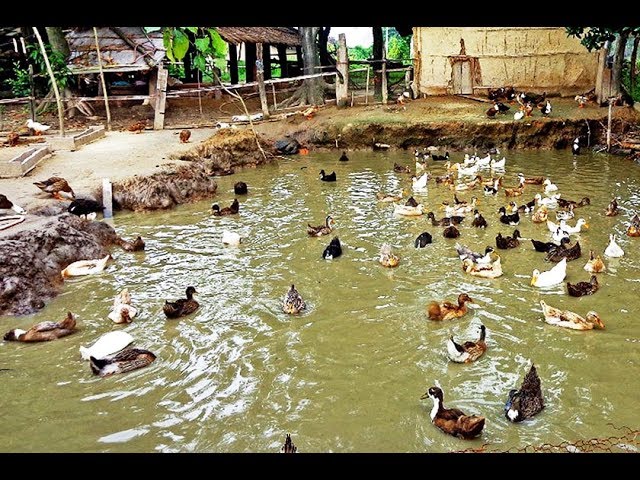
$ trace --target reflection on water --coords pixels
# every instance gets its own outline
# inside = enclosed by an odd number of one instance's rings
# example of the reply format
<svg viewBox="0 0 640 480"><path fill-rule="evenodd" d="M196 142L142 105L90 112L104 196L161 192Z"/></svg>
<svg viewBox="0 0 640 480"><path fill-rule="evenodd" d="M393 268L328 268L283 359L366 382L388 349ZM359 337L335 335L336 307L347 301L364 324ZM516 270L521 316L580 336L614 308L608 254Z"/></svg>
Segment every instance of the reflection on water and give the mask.
<svg viewBox="0 0 640 480"><path fill-rule="evenodd" d="M4 419L0 437L0 451L113 452L275 452L289 432L300 452L441 452L489 444L499 449L609 435L608 423L637 427L635 394L640 388L636 287L638 266L637 239L624 236L628 220L639 207L640 169L627 160L602 155L573 157L565 152L507 153L506 186L516 186L516 174L549 175L565 198L577 200L588 194L592 205L575 210L591 224L579 237L584 256L568 264L567 280L575 282L590 278L582 268L590 248L602 254L611 232L616 232L625 257L606 260L608 271L599 275L601 290L591 297L570 298L562 285L541 290L528 285L532 270L551 268L526 240L519 248L501 252L504 276L491 280L464 275L453 247L456 241L447 239L423 217L393 217L393 204L376 202L376 191L395 192L411 187L410 175L393 173L392 163L413 164L411 153L350 152L350 162L338 162L339 153L313 154L219 178L219 192L214 199L160 213L118 213L113 225L126 239L141 235L147 244L146 252L128 253L114 249L115 260L101 275L68 280L64 292L39 313L22 318L0 317L4 330L62 318L69 309L78 315L79 333L44 344L0 343L0 370ZM133 335L136 346L154 351L158 360L143 369L110 378L95 378L77 350L105 332L122 328ZM428 421L431 402L418 399L434 383L444 389L445 403L488 418L481 438L467 442L443 434ZM537 364L546 403L545 411L531 420L514 426L505 419L502 409L509 389L519 386L531 360ZM490 225L486 231L471 228L469 218L461 224L459 241L478 251L514 230L499 223L497 209L507 203L505 196L486 197L479 191L479 209ZM584 314L592 308L601 314L607 330L585 332L565 330L543 323L539 299ZM445 356L446 338L475 339L480 323L486 325L488 352L473 365L453 364ZM454 299L464 290L475 300L466 317L446 322L429 322L424 309L431 300ZM196 286L201 309L189 317L168 321L161 312L164 300L182 297L188 285ZM330 212L345 253L336 260L324 261L320 255L332 236L308 238L306 224L319 225ZM107 317L115 294L127 286L140 313L130 325L114 325ZM231 203L238 179L250 185L237 216L212 217L211 202ZM450 191L430 181L428 193L415 197L442 218L441 202L454 200ZM282 299L292 282L307 301L307 311L294 317L281 312ZM397 269L383 269L376 260L381 244L390 243L402 259ZM518 227L523 237L549 241L546 224L533 224L527 216ZM239 232L244 240L239 247L224 247L220 241L223 230ZM432 234L434 242L423 249L413 249L414 238L424 230ZM604 217L604 210L615 194L622 213L616 217ZM320 182L319 169L337 172L336 183ZM530 201L541 186L527 186L521 201ZM435 176L445 172L441 161L430 167ZM472 192L459 192L458 197L470 200Z"/></svg>

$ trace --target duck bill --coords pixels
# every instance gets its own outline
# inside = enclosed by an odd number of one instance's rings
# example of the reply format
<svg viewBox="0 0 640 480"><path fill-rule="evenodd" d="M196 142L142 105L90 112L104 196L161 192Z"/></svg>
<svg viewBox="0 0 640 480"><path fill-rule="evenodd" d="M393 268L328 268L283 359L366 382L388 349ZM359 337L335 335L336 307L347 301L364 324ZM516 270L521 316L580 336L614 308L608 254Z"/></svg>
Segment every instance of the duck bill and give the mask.
<svg viewBox="0 0 640 480"><path fill-rule="evenodd" d="M429 396L428 392L424 392L426 393L422 394L420 398L421 400L429 398Z"/></svg>

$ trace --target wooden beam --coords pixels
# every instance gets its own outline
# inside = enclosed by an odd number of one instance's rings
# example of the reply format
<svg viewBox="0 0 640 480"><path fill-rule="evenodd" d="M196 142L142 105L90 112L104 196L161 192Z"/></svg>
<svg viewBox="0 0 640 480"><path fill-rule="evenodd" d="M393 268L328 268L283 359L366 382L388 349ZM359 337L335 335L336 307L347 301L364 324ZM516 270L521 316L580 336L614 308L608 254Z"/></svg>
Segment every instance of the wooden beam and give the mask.
<svg viewBox="0 0 640 480"><path fill-rule="evenodd" d="M381 80L382 81L381 85L382 89L382 103L386 105L387 103L388 98L387 81L387 74L386 61L382 63ZM383 60L385 59L384 56L384 52L383 55Z"/></svg>
<svg viewBox="0 0 640 480"><path fill-rule="evenodd" d="M239 83L238 70L238 52L237 47L234 43L229 43L229 62L230 80L233 85Z"/></svg>
<svg viewBox="0 0 640 480"><path fill-rule="evenodd" d="M164 119L166 103L166 94L168 75L168 70L159 65L158 70L156 93L156 103L154 121L154 130L162 130L164 127Z"/></svg>
<svg viewBox="0 0 640 480"><path fill-rule="evenodd" d="M270 44L265 43L263 46L263 54L264 76L264 80L268 80L272 78L271 68L272 64L271 59L271 49Z"/></svg>
<svg viewBox="0 0 640 480"><path fill-rule="evenodd" d="M107 120L107 130L111 132L111 117L110 112L107 92L106 83L102 66L102 62L99 44L98 38L97 31L96 27L93 27L94 34L96 46L97 58L100 71L100 76L101 82L103 86L104 100L106 114Z"/></svg>
<svg viewBox="0 0 640 480"><path fill-rule="evenodd" d="M289 77L289 66L287 58L287 45L277 45L278 57L279 62L281 71L280 78L285 78Z"/></svg>
<svg viewBox="0 0 640 480"><path fill-rule="evenodd" d="M349 65L347 52L346 37L344 33L340 33L338 41L337 62L336 66L338 71L342 76L342 78L337 74L335 84L336 92L336 104L339 108L348 106L348 91L349 69Z"/></svg>
<svg viewBox="0 0 640 480"><path fill-rule="evenodd" d="M263 45L261 42L256 45L256 74L258 83L258 87L262 110L264 119L269 119L269 114L268 105L265 86L264 79Z"/></svg>
<svg viewBox="0 0 640 480"><path fill-rule="evenodd" d="M255 73L256 51L256 43L245 43L245 82L249 83L255 81Z"/></svg>

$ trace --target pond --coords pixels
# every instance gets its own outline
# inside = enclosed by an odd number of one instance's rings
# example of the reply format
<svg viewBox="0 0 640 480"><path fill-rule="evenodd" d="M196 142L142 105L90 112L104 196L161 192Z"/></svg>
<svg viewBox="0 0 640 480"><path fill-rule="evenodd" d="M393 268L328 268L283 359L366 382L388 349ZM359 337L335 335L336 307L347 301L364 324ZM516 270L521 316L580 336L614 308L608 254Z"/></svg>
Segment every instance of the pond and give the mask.
<svg viewBox="0 0 640 480"><path fill-rule="evenodd" d="M338 162L340 152L312 153L220 178L216 198L156 213L117 213L112 223L123 238L144 237L147 250L133 254L113 248L114 261L99 275L68 279L63 292L39 313L21 318L0 317L4 330L28 327L42 320L61 320L69 310L78 316L79 332L61 339L37 344L0 342L2 392L0 406L5 414L0 436L0 452L277 452L289 432L300 452L446 452L482 446L498 451L616 434L614 427L638 427L637 394L640 389L640 359L637 291L640 260L636 239L624 235L630 218L640 207L640 167L627 160L602 154L571 155L568 151L506 152L505 186L516 186L516 174L549 175L564 198L576 200L589 195L592 204L575 210L591 227L578 235L583 256L567 264L567 281L587 281L590 275L583 270L590 248L602 255L612 231L626 254L623 258L605 259L607 271L598 275L600 290L590 297L568 297L564 284L543 289L530 286L531 271L551 267L527 240L515 249L500 250L504 275L494 280L465 275L453 245L458 241L478 252L495 243L495 234L511 235L514 228L499 223L497 209L510 201L504 194L485 197L480 189L458 193L459 198L479 197L479 210L490 224L486 231L471 227L471 216L461 223L459 239L447 239L423 217L394 217L393 204L376 201L376 191L394 192L411 187L411 175L393 172L393 162L414 165L412 153L356 151L347 162ZM153 351L158 359L146 368L104 378L94 376L78 351L108 331L126 330L135 338L135 346ZM466 441L444 434L429 422L432 401L419 398L433 384L444 390L444 405L487 417L482 436ZM510 389L519 387L532 361L538 369L546 406L535 418L514 425L504 417L503 407ZM573 331L544 323L539 301L580 313L597 310L606 326L605 330ZM445 344L451 334L459 341L476 339L480 323L486 327L488 351L474 363L459 364L448 361ZM465 291L474 301L465 317L443 322L429 321L425 310L430 301L454 300ZM334 217L344 255L328 262L320 255L333 236L308 237L306 224L320 225L328 213ZM196 287L201 308L190 316L168 321L162 312L163 300L183 297L188 285ZM127 286L140 313L130 325L116 325L107 318L115 294ZM430 180L427 193L414 197L441 218L441 201L453 201L452 191ZM240 215L212 217L211 202L229 205L234 198L233 184L240 179L249 185L249 195L240 196ZM282 298L293 283L307 302L307 310L297 316L282 313ZM547 225L532 223L529 214L518 225L523 237L550 241ZM390 270L377 263L381 244L389 242L400 257L399 267ZM240 232L244 242L238 247L222 246L221 236L224 229ZM414 239L424 230L432 234L434 243L415 250ZM618 198L621 214L610 218L603 214L613 195ZM521 199L530 201L543 187L528 184ZM321 168L338 175L335 183L321 182L318 174ZM430 166L433 176L444 173L443 161ZM454 153L451 160L461 161L462 153Z"/></svg>

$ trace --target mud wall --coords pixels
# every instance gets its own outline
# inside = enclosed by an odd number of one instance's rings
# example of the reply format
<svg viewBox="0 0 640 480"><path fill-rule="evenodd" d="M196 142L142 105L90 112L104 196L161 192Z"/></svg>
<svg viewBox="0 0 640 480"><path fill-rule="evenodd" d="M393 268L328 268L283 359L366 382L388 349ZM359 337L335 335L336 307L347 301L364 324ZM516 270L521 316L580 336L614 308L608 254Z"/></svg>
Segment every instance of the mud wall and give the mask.
<svg viewBox="0 0 640 480"><path fill-rule="evenodd" d="M574 95L594 88L598 64L598 52L590 52L575 38L567 36L564 27L414 27L413 44L416 60L414 65L420 93L437 94L455 93L452 89L452 64L449 57L461 55L461 39L464 39L466 56L477 58L478 70L475 75L474 90L511 85L517 88L566 95Z"/></svg>

